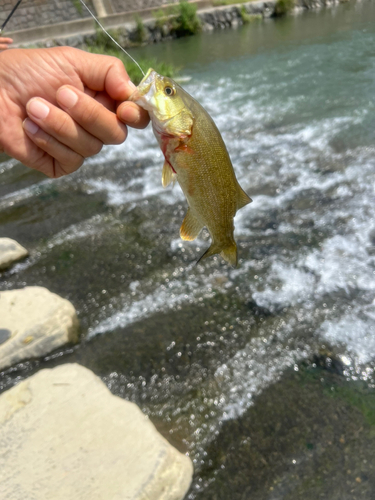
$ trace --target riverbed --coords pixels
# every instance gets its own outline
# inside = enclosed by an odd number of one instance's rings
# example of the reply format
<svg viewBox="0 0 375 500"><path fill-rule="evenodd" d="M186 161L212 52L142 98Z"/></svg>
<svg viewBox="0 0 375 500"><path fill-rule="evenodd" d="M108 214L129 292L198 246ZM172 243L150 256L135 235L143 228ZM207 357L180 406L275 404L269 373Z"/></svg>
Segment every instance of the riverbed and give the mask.
<svg viewBox="0 0 375 500"><path fill-rule="evenodd" d="M202 500L351 499L372 500L375 496L374 432L375 418L374 364L375 357L375 2L364 1L277 20L271 20L136 49L131 55L161 58L183 67L182 74L192 78L182 86L205 106L218 125L229 150L239 182L254 201L236 214L235 234L239 249L239 268L231 269L219 256L194 264L210 243L205 230L195 242L181 242L178 231L188 206L179 187L161 188L162 156L150 129L132 130L122 146L107 147L73 175L52 181L4 157L0 167L0 235L16 239L30 251L30 258L0 275L0 291L38 284L73 301L82 324L82 338L78 346L60 350L42 360L25 362L0 374L0 390L4 390L37 370L68 362L79 362L99 375L113 393L137 403L173 445L191 456L195 467L194 481L187 498Z"/></svg>

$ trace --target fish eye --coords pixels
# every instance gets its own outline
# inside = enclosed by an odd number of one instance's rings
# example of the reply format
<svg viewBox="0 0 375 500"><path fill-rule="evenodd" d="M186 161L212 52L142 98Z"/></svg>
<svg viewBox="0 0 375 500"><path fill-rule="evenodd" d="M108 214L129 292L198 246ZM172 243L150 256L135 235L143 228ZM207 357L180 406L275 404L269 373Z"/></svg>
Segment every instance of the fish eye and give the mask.
<svg viewBox="0 0 375 500"><path fill-rule="evenodd" d="M165 94L169 96L170 96L174 95L175 91L172 87L168 86L166 86L164 90Z"/></svg>

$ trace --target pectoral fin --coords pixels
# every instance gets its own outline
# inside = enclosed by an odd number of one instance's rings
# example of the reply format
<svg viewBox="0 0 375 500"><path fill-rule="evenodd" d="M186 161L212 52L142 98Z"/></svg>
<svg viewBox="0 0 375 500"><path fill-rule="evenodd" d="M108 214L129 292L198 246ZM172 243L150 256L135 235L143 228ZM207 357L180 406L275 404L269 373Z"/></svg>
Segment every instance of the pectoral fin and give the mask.
<svg viewBox="0 0 375 500"><path fill-rule="evenodd" d="M237 197L237 210L238 210L245 206L253 201L238 184Z"/></svg>
<svg viewBox="0 0 375 500"><path fill-rule="evenodd" d="M165 160L163 167L162 176L162 184L164 188L168 186L172 181L174 182L176 178L176 175L169 163Z"/></svg>
<svg viewBox="0 0 375 500"><path fill-rule="evenodd" d="M174 151L179 152L184 152L190 154L194 154L194 150L190 148L187 144L182 144L174 149L176 150Z"/></svg>
<svg viewBox="0 0 375 500"><path fill-rule="evenodd" d="M203 225L195 216L189 207L180 229L180 236L183 240L192 241L197 237L203 227Z"/></svg>

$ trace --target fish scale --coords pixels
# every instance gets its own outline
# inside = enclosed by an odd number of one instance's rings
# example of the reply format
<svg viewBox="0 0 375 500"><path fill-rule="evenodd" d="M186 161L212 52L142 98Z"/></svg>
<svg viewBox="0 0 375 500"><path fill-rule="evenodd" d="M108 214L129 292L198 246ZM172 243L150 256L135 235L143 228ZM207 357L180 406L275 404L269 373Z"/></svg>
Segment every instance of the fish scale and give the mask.
<svg viewBox="0 0 375 500"><path fill-rule="evenodd" d="M211 117L203 107L179 85L171 79L160 75L150 68L130 99L148 111L152 122L154 132L165 158L162 180L164 187L174 179L178 181L187 199L189 209L180 229L182 239L193 241L204 226L208 229L212 239L211 245L199 260L218 253L233 266L237 265L237 247L234 237L234 225L233 221L236 211L252 201L239 185L226 147L220 133Z"/></svg>

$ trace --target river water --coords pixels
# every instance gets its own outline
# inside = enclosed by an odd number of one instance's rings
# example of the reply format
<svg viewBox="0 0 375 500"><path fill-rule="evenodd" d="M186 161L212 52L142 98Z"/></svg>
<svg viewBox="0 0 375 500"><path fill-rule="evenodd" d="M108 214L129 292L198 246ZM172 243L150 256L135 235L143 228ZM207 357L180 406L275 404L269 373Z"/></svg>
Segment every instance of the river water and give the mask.
<svg viewBox="0 0 375 500"><path fill-rule="evenodd" d="M373 447L374 397L375 323L375 2L363 1L285 19L258 23L134 50L133 55L159 57L183 66L182 73L192 78L183 86L207 108L221 130L241 185L254 201L238 213L235 220L240 266L232 270L218 256L193 265L210 242L206 231L194 242L181 242L178 231L186 210L186 202L178 186L164 190L161 185L162 156L150 129L131 132L124 146L106 147L100 155L87 161L77 174L51 181L9 159L0 164L0 235L15 238L30 250L30 258L0 275L0 290L40 284L74 302L83 327L80 345L59 351L42 360L23 363L1 374L0 389L5 389L39 369L67 362L78 362L96 371L113 393L137 403L169 441L192 458L196 471L188 499L375 498ZM358 402L355 383L367 392L365 402ZM358 439L346 444L355 427ZM334 399L327 392L327 387L343 397Z"/></svg>

